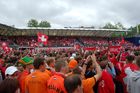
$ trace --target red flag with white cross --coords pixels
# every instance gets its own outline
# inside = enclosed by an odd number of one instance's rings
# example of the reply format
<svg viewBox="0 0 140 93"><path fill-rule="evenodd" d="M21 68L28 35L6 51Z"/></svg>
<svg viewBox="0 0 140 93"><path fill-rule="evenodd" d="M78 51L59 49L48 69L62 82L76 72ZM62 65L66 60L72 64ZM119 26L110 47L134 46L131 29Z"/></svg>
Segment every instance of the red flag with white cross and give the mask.
<svg viewBox="0 0 140 93"><path fill-rule="evenodd" d="M45 34L43 34L39 32L37 34L38 38L38 42L40 42L44 44L45 46L47 44L48 40L48 36Z"/></svg>

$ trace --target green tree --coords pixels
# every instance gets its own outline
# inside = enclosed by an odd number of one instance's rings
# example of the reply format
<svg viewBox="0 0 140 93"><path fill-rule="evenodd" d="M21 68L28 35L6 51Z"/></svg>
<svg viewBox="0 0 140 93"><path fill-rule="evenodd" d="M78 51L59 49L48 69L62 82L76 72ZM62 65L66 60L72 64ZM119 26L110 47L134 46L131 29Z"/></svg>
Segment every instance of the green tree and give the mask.
<svg viewBox="0 0 140 93"><path fill-rule="evenodd" d="M109 22L104 25L106 26L103 26L103 29L118 29L111 23Z"/></svg>
<svg viewBox="0 0 140 93"><path fill-rule="evenodd" d="M115 25L109 22L105 24L106 25L102 27L105 29L125 29L125 28L122 23L119 22L115 24Z"/></svg>
<svg viewBox="0 0 140 93"><path fill-rule="evenodd" d="M45 27L46 28L51 27L50 23L46 21L42 21L39 23L39 27Z"/></svg>
<svg viewBox="0 0 140 93"><path fill-rule="evenodd" d="M132 37L136 35L140 34L140 32L137 32L137 30L140 31L140 24L138 25L134 27L131 26L128 30L132 30L130 32L129 31L127 36L129 37ZM136 27L138 26L138 28Z"/></svg>
<svg viewBox="0 0 140 93"><path fill-rule="evenodd" d="M29 28L30 27L38 27L38 21L34 19L30 19L32 20L29 20L27 24Z"/></svg>
<svg viewBox="0 0 140 93"><path fill-rule="evenodd" d="M115 28L120 29L125 29L122 23L119 22L115 24Z"/></svg>

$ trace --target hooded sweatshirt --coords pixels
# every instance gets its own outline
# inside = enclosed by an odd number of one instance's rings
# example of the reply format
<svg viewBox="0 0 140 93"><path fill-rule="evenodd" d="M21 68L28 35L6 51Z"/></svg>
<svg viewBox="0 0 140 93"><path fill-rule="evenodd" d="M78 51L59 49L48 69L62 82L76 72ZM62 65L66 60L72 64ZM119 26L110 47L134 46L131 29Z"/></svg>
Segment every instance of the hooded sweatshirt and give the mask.
<svg viewBox="0 0 140 93"><path fill-rule="evenodd" d="M140 93L140 71L135 71L128 77L127 88L128 93Z"/></svg>

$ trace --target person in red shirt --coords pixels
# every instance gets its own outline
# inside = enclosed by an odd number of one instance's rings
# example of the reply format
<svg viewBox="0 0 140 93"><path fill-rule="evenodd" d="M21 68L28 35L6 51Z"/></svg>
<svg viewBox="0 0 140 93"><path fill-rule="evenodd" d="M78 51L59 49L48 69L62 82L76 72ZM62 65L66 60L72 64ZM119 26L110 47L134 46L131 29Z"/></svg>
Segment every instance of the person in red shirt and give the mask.
<svg viewBox="0 0 140 93"><path fill-rule="evenodd" d="M129 55L128 51L127 53L128 49L125 49L125 51L121 53L120 60L121 61L125 61L127 56Z"/></svg>
<svg viewBox="0 0 140 93"><path fill-rule="evenodd" d="M3 54L0 54L0 69L3 81L5 78L5 72L6 68L3 57Z"/></svg>
<svg viewBox="0 0 140 93"><path fill-rule="evenodd" d="M99 80L98 87L98 93L115 93L115 85L113 81L113 77L111 75L107 70L108 66L108 60L107 59L103 59L100 63L100 65L102 69L102 76Z"/></svg>

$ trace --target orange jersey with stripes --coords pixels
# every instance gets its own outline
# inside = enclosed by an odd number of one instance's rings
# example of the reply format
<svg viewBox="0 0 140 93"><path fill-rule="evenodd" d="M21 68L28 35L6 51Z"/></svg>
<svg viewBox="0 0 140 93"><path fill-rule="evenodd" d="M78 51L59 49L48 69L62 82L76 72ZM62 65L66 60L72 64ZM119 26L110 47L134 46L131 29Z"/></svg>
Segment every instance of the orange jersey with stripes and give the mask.
<svg viewBox="0 0 140 93"><path fill-rule="evenodd" d="M60 75L55 75L51 77L48 82L48 88L47 86L48 90L48 93L67 93L64 86L64 78Z"/></svg>

